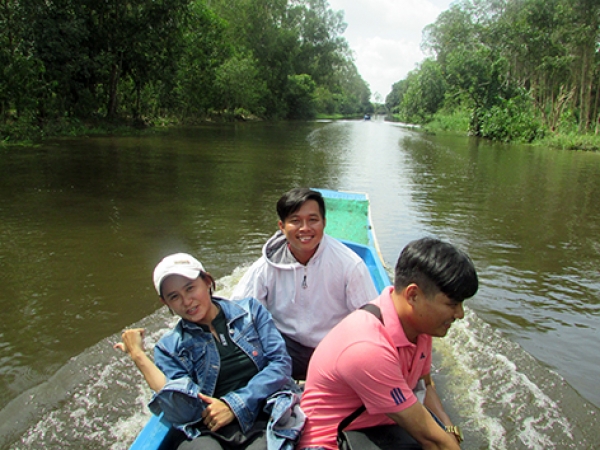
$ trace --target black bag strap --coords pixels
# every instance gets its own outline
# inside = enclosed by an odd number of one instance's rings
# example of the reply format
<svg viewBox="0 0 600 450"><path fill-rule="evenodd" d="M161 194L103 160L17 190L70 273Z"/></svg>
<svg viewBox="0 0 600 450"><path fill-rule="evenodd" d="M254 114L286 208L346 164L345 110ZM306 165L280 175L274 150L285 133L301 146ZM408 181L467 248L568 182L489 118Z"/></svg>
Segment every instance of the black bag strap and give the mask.
<svg viewBox="0 0 600 450"><path fill-rule="evenodd" d="M341 421L337 429L339 435L346 427L366 410L365 404L363 404L353 412ZM364 310L372 314L378 318L383 325L383 319L380 308L376 305L369 303L370 304L363 305L360 309Z"/></svg>
<svg viewBox="0 0 600 450"><path fill-rule="evenodd" d="M364 310L369 312L375 316L380 320L383 325L384 322L382 316L381 310L377 305L370 303L368 303L359 308L362 310Z"/></svg>
<svg viewBox="0 0 600 450"><path fill-rule="evenodd" d="M365 405L363 404L357 409L348 416L342 420L339 424L337 429L338 435L353 421L365 411L366 409Z"/></svg>

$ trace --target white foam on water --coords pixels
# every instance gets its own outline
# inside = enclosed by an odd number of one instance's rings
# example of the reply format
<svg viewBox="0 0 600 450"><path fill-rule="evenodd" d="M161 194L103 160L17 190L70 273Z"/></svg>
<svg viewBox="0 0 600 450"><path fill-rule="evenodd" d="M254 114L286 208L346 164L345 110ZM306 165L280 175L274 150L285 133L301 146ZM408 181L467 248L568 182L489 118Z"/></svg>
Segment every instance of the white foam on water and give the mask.
<svg viewBox="0 0 600 450"><path fill-rule="evenodd" d="M434 340L434 349L442 355L443 361L441 371L449 371L448 384L450 392L462 416L467 418L467 424L485 434L490 448L499 450L519 448L536 449L558 449L573 441L572 425L561 409L561 405L547 394L561 380L558 375L542 367L516 344L508 340L477 317L474 312L465 307L465 319L454 323L446 338ZM530 377L535 374L535 381Z"/></svg>
<svg viewBox="0 0 600 450"><path fill-rule="evenodd" d="M133 443L139 433L152 415L146 404L151 397L152 393L145 383L141 383L137 386L139 395L136 400L136 404L140 407L135 407L131 415L119 418L110 428L111 438L108 448L112 450L121 450Z"/></svg>

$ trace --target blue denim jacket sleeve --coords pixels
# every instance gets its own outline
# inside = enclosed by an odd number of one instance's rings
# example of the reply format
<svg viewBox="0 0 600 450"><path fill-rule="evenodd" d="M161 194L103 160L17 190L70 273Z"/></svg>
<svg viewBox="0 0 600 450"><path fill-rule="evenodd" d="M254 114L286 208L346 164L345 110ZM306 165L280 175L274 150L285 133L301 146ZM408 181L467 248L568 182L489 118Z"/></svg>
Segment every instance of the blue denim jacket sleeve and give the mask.
<svg viewBox="0 0 600 450"><path fill-rule="evenodd" d="M193 425L200 421L202 412L207 405L197 396L201 389L190 376L190 368L185 366L191 362L182 360L181 353L187 350L186 346L181 344L179 332L172 332L164 336L155 347L154 352L155 363L163 372L167 379L165 386L158 392L154 394L148 406L154 414L158 414L162 411L166 419L176 428L182 431L190 438L196 438L200 433ZM180 330L179 323L176 330ZM208 359L210 355L205 355Z"/></svg>
<svg viewBox="0 0 600 450"><path fill-rule="evenodd" d="M270 397L267 403L271 409L271 416L267 426L267 448L271 450L293 450L295 445L299 439L300 435L305 423L306 417L300 406L300 391L294 383L294 389L279 392Z"/></svg>
<svg viewBox="0 0 600 450"><path fill-rule="evenodd" d="M259 371L249 382L245 387L229 393L221 398L229 405L239 421L241 428L245 431L251 427L266 399L279 390L290 387L291 375L291 359L287 352L284 340L275 326L270 313L255 299L251 298L239 301L238 304L246 304L250 312L254 327L258 335L260 345L253 349L245 348L249 342L239 342L239 345L247 351L251 352L250 357L257 362ZM237 338L235 333L233 339ZM262 356L258 353L262 351Z"/></svg>
<svg viewBox="0 0 600 450"><path fill-rule="evenodd" d="M166 384L161 391L155 394L148 405L150 409L154 414L159 415L162 411L166 419L176 428L183 431L191 440L201 434L194 425L202 419L201 414L205 407L204 402L198 398L198 386L188 377L173 380L168 380Z"/></svg>

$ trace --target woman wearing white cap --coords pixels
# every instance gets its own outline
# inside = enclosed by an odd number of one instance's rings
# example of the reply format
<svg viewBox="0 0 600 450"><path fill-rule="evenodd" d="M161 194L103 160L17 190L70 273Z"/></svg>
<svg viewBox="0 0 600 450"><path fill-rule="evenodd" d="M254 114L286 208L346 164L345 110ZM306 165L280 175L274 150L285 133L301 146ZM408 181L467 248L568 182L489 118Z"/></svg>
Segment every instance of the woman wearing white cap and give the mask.
<svg viewBox="0 0 600 450"><path fill-rule="evenodd" d="M291 378L291 359L287 353L284 341L273 323L270 313L254 298L234 302L213 296L214 280L198 260L187 254L179 253L164 258L154 269L154 284L161 301L175 314L181 317L174 329L166 333L154 347L154 362L145 354L143 344L144 329L127 329L122 336L123 341L114 346L129 355L142 373L151 389L155 392L149 406L155 414L162 412L180 433L179 450L246 449L292 449L304 423L304 415L298 406L299 399L297 387Z"/></svg>

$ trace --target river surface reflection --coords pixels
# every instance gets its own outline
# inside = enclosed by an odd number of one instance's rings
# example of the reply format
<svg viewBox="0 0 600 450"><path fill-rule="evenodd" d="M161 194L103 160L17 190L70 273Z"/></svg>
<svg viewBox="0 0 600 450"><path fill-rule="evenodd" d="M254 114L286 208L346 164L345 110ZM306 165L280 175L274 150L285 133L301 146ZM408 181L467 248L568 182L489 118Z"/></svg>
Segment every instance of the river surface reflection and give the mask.
<svg viewBox="0 0 600 450"><path fill-rule="evenodd" d="M465 419L475 438L467 448L591 448L599 434L595 417L600 398L596 383L600 379L598 322L600 281L600 154L492 144L461 137L425 136L375 118L371 121L217 125L167 131L148 136L78 138L53 141L34 148L0 148L0 363L0 419L14 418L16 411L27 410L27 420L0 426L0 448L51 447L53 442L77 437L40 431L30 401L47 380L65 385L35 406L41 411L56 411L55 422L73 420L74 412L59 405L88 394L70 394L83 384L99 398L97 385L133 372L109 348L121 329L142 320L159 329L167 319L153 293L150 272L163 255L182 250L197 255L226 288L235 274L258 256L262 245L276 228L275 201L293 185L366 192L370 197L375 230L386 263L391 267L407 241L430 234L452 241L470 253L478 269L482 285L476 297L468 302L468 317L443 341L436 341L439 375L451 398L451 410ZM119 413L110 409L123 394L112 393L96 402L98 407L112 410L102 418L112 428L128 415L126 404ZM98 448L124 448L123 433L98 437ZM76 361L92 361L111 373L84 377ZM545 425L534 432L518 423L531 418ZM82 426L92 434L95 415ZM471 383L467 388L456 385L457 378ZM142 382L134 372L130 383ZM67 380L63 372L78 373ZM558 413L547 412L560 403Z"/></svg>

